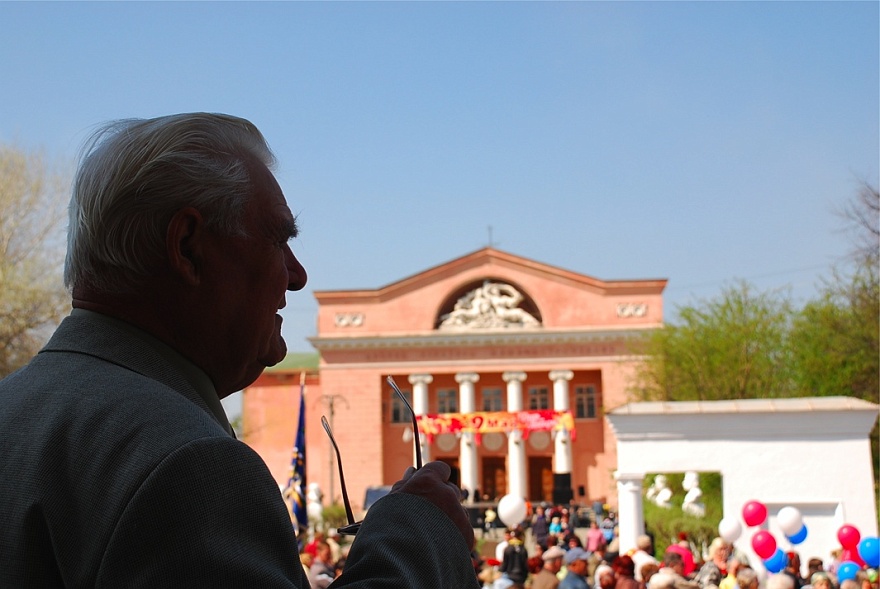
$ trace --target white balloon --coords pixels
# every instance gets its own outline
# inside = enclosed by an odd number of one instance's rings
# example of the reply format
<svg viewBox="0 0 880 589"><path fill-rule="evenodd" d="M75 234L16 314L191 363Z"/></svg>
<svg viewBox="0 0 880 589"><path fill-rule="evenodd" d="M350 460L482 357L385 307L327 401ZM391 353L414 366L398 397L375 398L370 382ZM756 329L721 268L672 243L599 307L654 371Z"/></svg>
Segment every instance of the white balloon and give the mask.
<svg viewBox="0 0 880 589"><path fill-rule="evenodd" d="M498 504L497 515L506 526L511 528L522 523L526 516L527 512L527 507L524 498L509 494L502 497Z"/></svg>
<svg viewBox="0 0 880 589"><path fill-rule="evenodd" d="M735 542L742 535L742 527L738 520L731 518L724 518L719 522L718 531L719 529L719 534L726 542L731 543Z"/></svg>
<svg viewBox="0 0 880 589"><path fill-rule="evenodd" d="M781 529L786 536L793 536L799 532L803 526L803 518L801 513L797 508L790 506L781 508L777 515L777 521Z"/></svg>

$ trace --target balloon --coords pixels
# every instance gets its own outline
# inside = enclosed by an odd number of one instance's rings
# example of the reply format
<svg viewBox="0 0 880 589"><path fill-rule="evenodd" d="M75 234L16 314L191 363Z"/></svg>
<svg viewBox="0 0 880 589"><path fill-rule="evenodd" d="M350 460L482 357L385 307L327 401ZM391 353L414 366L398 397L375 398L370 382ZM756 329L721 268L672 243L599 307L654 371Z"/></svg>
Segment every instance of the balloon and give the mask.
<svg viewBox="0 0 880 589"><path fill-rule="evenodd" d="M858 553L867 566L874 568L880 566L880 540L876 537L865 537L858 543Z"/></svg>
<svg viewBox="0 0 880 589"><path fill-rule="evenodd" d="M773 556L777 549L777 544L775 539L772 534L764 530L761 530L754 534L751 541L752 547L756 554L763 559L768 559Z"/></svg>
<svg viewBox="0 0 880 589"><path fill-rule="evenodd" d="M849 524L845 524L839 528L837 535L839 542L843 548L854 550L856 549L860 539L860 533L856 527Z"/></svg>
<svg viewBox="0 0 880 589"><path fill-rule="evenodd" d="M509 494L502 497L498 504L497 515L506 526L510 528L514 527L522 523L526 516L527 510L526 504L522 497Z"/></svg>
<svg viewBox="0 0 880 589"><path fill-rule="evenodd" d="M777 515L777 521L781 529L786 536L794 536L800 531L803 526L803 518L801 513L797 508L789 506L781 508Z"/></svg>
<svg viewBox="0 0 880 589"><path fill-rule="evenodd" d="M840 564L837 570L838 581L842 582L846 580L855 578L860 568L859 565L851 561L845 561Z"/></svg>
<svg viewBox="0 0 880 589"><path fill-rule="evenodd" d="M849 549L847 548L842 550L840 560L841 562L848 561L856 563L860 567L866 566L864 562L861 557L858 553L857 549Z"/></svg>
<svg viewBox="0 0 880 589"><path fill-rule="evenodd" d="M772 556L764 561L765 568L772 573L778 573L784 569L787 563L787 555L780 549L777 547Z"/></svg>
<svg viewBox="0 0 880 589"><path fill-rule="evenodd" d="M790 543L796 545L802 543L806 539L808 531L806 525L802 525L800 530L795 534L791 535L787 535L786 538Z"/></svg>
<svg viewBox="0 0 880 589"><path fill-rule="evenodd" d="M757 501L749 501L744 506L742 511L743 519L747 526L751 527L761 525L766 520L767 514L767 508L761 503Z"/></svg>
<svg viewBox="0 0 880 589"><path fill-rule="evenodd" d="M719 529L719 534L726 542L731 543L735 542L740 536L742 532L742 526L735 518L724 518L719 522L718 531Z"/></svg>

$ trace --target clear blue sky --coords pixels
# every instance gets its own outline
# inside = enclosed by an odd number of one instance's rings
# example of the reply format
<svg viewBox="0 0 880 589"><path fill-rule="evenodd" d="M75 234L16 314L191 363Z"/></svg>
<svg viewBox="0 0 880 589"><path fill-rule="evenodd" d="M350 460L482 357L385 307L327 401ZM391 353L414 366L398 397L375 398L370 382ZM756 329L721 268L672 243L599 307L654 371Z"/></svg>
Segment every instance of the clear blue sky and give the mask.
<svg viewBox="0 0 880 589"><path fill-rule="evenodd" d="M788 287L798 302L812 297L819 280L850 246L833 211L853 196L862 179L878 185L880 90L878 82L878 2L664 2L226 3L0 2L0 140L38 148L69 162L92 126L105 120L201 110L226 112L249 118L262 129L280 160L279 180L304 231L293 247L311 274L307 291L289 296L284 329L291 352L311 350L305 338L314 334L316 305L311 290L378 287L481 248L492 238L499 249L602 279L668 278L666 318L674 319L676 307L714 296L735 279L746 278L762 289Z"/></svg>

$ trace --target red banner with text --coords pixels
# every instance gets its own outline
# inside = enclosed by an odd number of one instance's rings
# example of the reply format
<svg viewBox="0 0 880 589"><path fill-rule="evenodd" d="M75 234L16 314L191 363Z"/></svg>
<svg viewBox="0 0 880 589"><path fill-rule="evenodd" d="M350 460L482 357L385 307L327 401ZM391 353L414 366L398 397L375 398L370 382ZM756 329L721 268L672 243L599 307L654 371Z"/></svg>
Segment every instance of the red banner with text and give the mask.
<svg viewBox="0 0 880 589"><path fill-rule="evenodd" d="M494 432L507 433L518 429L526 439L532 431L569 431L573 441L575 436L574 420L570 411L531 410L515 412L485 412L430 414L417 416L420 431L432 442L435 436L446 433L454 434L472 432L479 435Z"/></svg>

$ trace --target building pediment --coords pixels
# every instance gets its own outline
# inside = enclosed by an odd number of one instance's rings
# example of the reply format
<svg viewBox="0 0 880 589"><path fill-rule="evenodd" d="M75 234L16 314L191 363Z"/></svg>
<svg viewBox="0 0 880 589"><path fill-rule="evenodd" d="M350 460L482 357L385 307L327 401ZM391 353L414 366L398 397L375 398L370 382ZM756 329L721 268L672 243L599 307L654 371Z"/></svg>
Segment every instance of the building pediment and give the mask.
<svg viewBox="0 0 880 589"><path fill-rule="evenodd" d="M381 333L386 336L401 333L426 334L434 332L527 331L546 329L620 328L652 326L662 323L662 293L667 280L606 281L517 256L490 247L477 251L376 289L318 291L314 293L319 304L318 339L340 337L370 337Z"/></svg>

